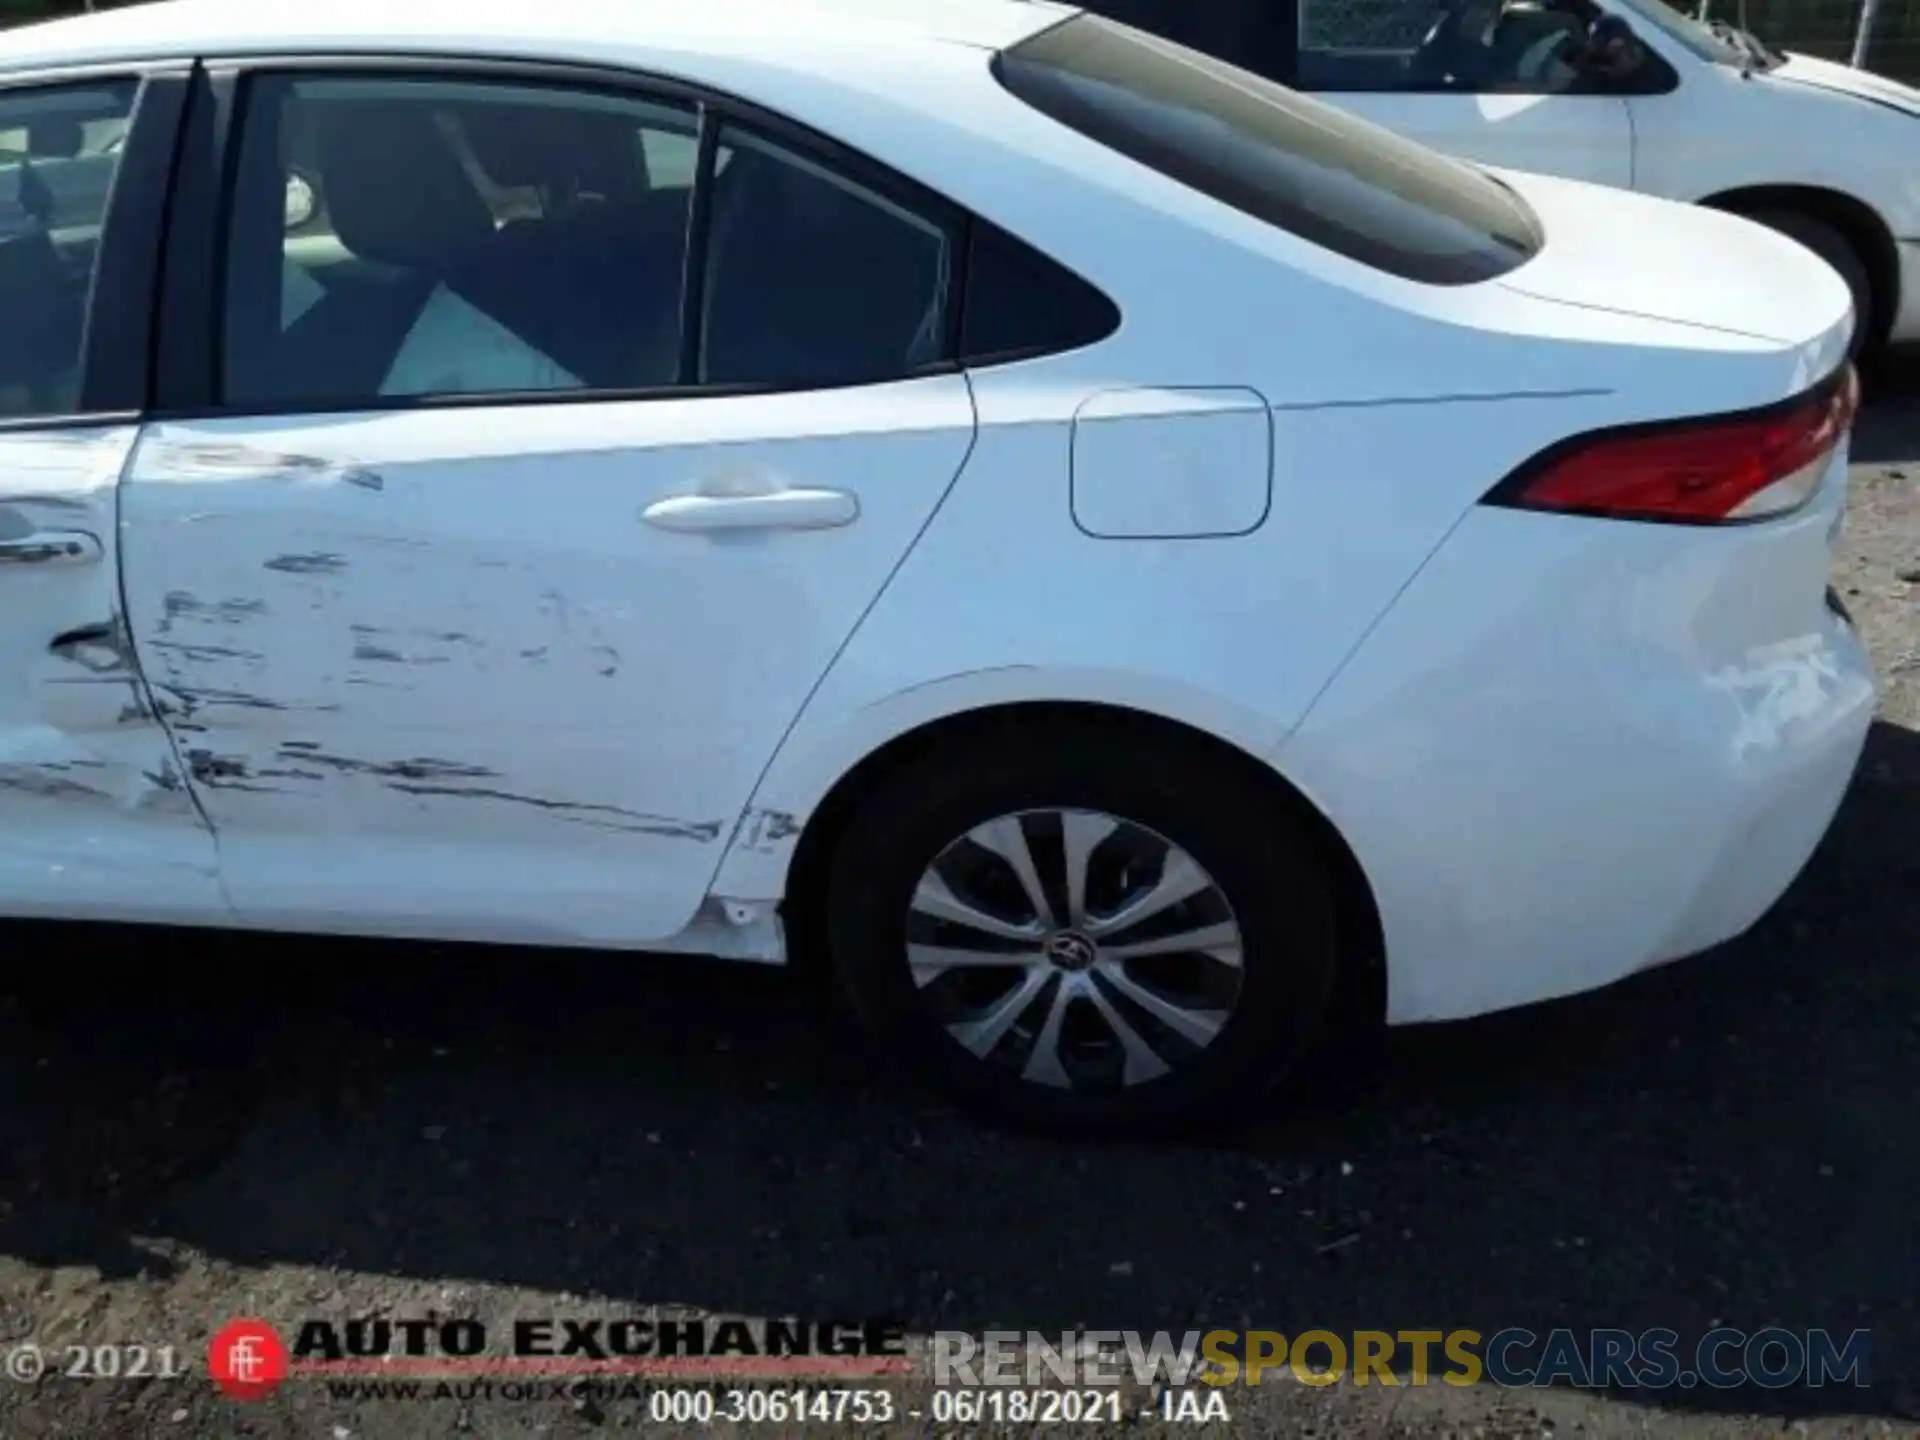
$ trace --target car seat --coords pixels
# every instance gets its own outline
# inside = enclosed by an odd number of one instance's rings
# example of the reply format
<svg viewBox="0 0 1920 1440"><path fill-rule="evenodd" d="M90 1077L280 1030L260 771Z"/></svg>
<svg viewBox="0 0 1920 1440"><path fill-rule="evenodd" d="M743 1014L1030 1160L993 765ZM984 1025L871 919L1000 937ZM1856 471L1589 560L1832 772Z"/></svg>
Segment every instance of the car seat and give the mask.
<svg viewBox="0 0 1920 1440"><path fill-rule="evenodd" d="M380 394L386 374L433 292L496 237L492 214L463 169L427 105L403 101L328 102L317 134L319 171L330 218L342 245L356 257L396 268L398 278L380 283L338 284L294 322L275 346L274 387L278 400L331 399Z"/></svg>

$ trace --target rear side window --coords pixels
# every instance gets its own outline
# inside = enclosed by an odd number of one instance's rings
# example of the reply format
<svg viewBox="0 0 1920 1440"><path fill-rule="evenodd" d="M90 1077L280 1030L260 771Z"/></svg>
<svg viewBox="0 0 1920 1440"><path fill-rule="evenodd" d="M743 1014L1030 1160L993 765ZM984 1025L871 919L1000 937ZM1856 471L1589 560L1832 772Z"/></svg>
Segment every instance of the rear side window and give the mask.
<svg viewBox="0 0 1920 1440"><path fill-rule="evenodd" d="M408 402L445 397L633 392L692 386L798 388L890 381L951 361L961 230L943 210L902 199L890 175L857 181L831 161L721 122L708 164L694 105L621 91L450 74L304 72L252 78L242 108L240 151L229 212L222 339L223 403L256 411Z"/></svg>
<svg viewBox="0 0 1920 1440"><path fill-rule="evenodd" d="M1112 301L1094 286L1018 239L985 222L974 221L967 259L965 301L961 319L960 357L965 363L979 364L1061 352L1088 346L1114 332L1121 316Z"/></svg>
<svg viewBox="0 0 1920 1440"><path fill-rule="evenodd" d="M223 350L227 403L265 409L459 395L638 388L673 384L679 371L682 282L696 116L691 107L582 89L416 75L262 75L249 86L230 224Z"/></svg>
<svg viewBox="0 0 1920 1440"><path fill-rule="evenodd" d="M1008 49L995 61L1000 82L1022 101L1087 136L1225 204L1326 248L1398 277L1438 285L1472 284L1510 272L1536 254L1543 240L1536 219L1519 198L1488 175L1221 61L1093 15L1082 14Z"/></svg>
<svg viewBox="0 0 1920 1440"><path fill-rule="evenodd" d="M802 154L727 124L718 137L706 258L697 382L798 387L883 381L905 375L946 358L948 313L954 260L949 230Z"/></svg>

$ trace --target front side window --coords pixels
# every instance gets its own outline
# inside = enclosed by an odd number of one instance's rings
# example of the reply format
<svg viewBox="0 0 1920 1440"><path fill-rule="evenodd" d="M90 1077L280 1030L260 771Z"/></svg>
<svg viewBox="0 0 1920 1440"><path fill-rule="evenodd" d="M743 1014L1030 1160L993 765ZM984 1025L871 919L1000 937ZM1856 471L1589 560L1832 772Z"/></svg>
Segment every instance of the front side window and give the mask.
<svg viewBox="0 0 1920 1440"><path fill-rule="evenodd" d="M40 88L0 93L0 419L70 416L78 407L89 294L121 146L131 117L136 85L128 82Z"/></svg>
<svg viewBox="0 0 1920 1440"><path fill-rule="evenodd" d="M1470 284L1508 273L1533 256L1542 242L1535 218L1518 196L1484 173L1274 83L1170 42L1082 13L1007 50L995 62L1002 84L1023 101L1094 140L1242 212L1390 274L1433 284Z"/></svg>

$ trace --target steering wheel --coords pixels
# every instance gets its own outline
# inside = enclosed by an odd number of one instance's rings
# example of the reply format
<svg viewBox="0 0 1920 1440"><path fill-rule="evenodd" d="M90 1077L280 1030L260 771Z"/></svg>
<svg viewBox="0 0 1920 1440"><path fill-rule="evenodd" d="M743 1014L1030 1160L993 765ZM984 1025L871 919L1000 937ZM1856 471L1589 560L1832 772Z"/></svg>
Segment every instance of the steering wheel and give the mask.
<svg viewBox="0 0 1920 1440"><path fill-rule="evenodd" d="M1452 59L1458 48L1458 39L1467 7L1462 0L1445 0L1428 31L1408 60L1406 72L1408 79L1421 84L1438 84L1450 78Z"/></svg>
<svg viewBox="0 0 1920 1440"><path fill-rule="evenodd" d="M1421 84L1442 85L1455 81L1471 84L1485 77L1478 73L1486 67L1489 51L1475 30L1488 30L1500 12L1502 0L1442 0L1442 9L1425 37L1409 59L1406 72L1408 79Z"/></svg>

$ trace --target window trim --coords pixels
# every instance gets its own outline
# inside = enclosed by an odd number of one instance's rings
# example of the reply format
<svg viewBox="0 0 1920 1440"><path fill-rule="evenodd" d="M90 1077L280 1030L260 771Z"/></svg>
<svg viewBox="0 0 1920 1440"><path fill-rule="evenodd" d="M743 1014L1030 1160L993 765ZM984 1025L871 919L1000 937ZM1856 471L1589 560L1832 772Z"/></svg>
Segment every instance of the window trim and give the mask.
<svg viewBox="0 0 1920 1440"><path fill-rule="evenodd" d="M145 62L116 61L10 71L0 76L0 99L11 93L106 81L129 82L136 86L125 137L109 190L82 324L79 403L69 414L0 417L0 436L137 423L145 412L154 367L162 248L178 161L178 146L193 61L170 59ZM111 336L93 322L98 308L109 303L123 319Z"/></svg>
<svg viewBox="0 0 1920 1440"><path fill-rule="evenodd" d="M157 415L204 409L211 404L216 376L215 331L208 320L224 255L218 204L231 136L234 106L232 76L225 70L196 69L183 128L162 264L155 371L149 398L150 413Z"/></svg>
<svg viewBox="0 0 1920 1440"><path fill-rule="evenodd" d="M156 298L159 282L159 238L164 235L183 118L190 84L190 67L176 67L144 75L136 91L125 141L121 147L103 219L102 242L91 277L83 326L81 411L97 413L145 408L152 366ZM118 317L111 333L96 323L104 312Z"/></svg>
<svg viewBox="0 0 1920 1440"><path fill-rule="evenodd" d="M159 374L168 377L167 393L155 396L150 418L172 420L395 412L733 397L875 387L974 369L957 357L958 324L965 298L965 256L971 244L972 215L944 195L800 121L718 89L637 69L481 55L330 51L300 54L262 53L225 57L205 68L206 84L190 115L179 193L205 195L203 202L179 201L167 239L167 292L161 328ZM225 326L225 256L241 149L246 84L254 78L318 72L334 77L380 77L543 86L696 107L701 145L690 206L686 266L704 257L710 210L711 153L721 126L728 123L795 151L907 209L946 232L953 254L944 356L882 379L799 386L784 383L676 384L658 386L427 394L280 405L226 403L220 395L220 355ZM689 340L686 323L692 288L683 272L683 374Z"/></svg>

